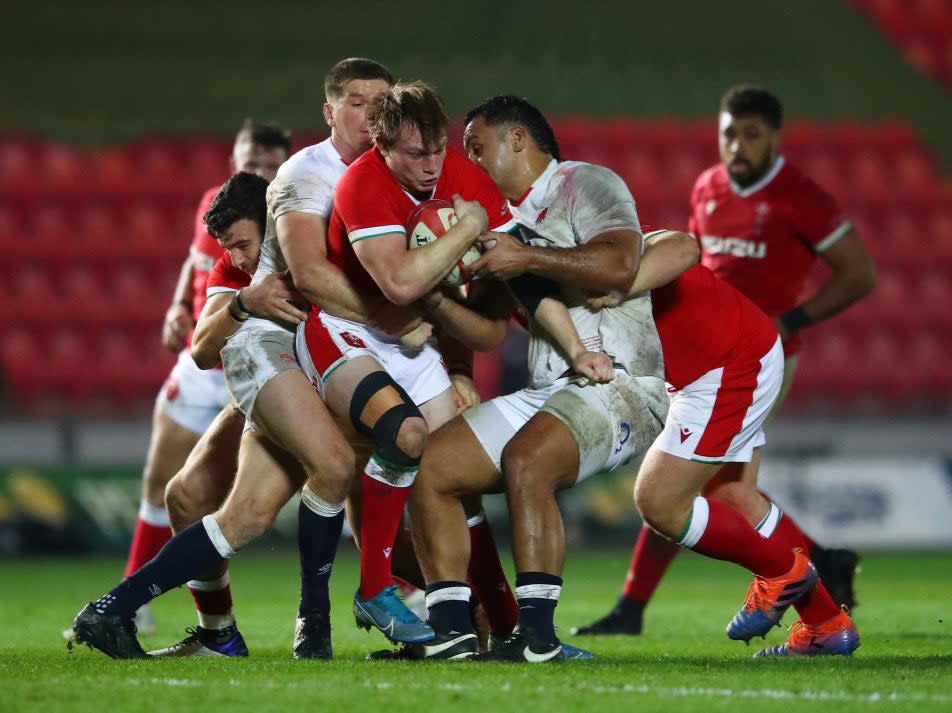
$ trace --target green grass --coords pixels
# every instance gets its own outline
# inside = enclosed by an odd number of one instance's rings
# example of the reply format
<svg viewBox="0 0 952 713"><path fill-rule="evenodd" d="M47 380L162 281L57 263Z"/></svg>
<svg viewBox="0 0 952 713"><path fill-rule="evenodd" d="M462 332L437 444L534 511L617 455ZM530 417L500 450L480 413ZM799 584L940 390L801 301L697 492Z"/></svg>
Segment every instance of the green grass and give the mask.
<svg viewBox="0 0 952 713"><path fill-rule="evenodd" d="M865 555L857 589L861 604L855 613L863 645L852 659L751 660L755 648L727 640L722 630L742 599L748 577L734 566L687 555L676 562L649 609L644 636L636 638L573 638L598 655L594 662L520 667L463 663L366 662L362 657L385 643L381 636L355 629L348 609L356 577L356 558L349 550L340 555L333 582L335 660L331 662L293 662L289 654L297 590L294 554L260 548L239 556L232 571L237 615L253 656L245 660L188 659L115 662L83 647L69 655L59 634L79 608L113 584L122 569L117 559L41 559L0 561L0 711L153 712L174 710L285 711L445 710L450 711L662 711L815 710L821 705L839 711L947 711L952 709L952 573L949 554ZM563 632L604 613L615 598L629 555L624 551L571 553L557 621ZM194 621L187 593L176 590L153 603L160 631L142 640L147 649L173 641ZM778 629L767 642L780 643L784 634Z"/></svg>

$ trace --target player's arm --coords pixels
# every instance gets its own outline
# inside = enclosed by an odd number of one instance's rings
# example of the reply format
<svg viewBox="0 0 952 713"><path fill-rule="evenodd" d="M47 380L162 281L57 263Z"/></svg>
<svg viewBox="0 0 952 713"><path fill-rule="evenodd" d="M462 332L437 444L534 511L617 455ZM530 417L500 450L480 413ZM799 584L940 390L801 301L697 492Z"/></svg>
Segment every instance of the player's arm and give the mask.
<svg viewBox="0 0 952 713"><path fill-rule="evenodd" d="M801 304L778 318L778 326L784 339L798 329L832 317L866 296L874 289L876 282L875 264L860 237L851 228L841 238L818 254L830 267L832 272L816 293Z"/></svg>
<svg viewBox="0 0 952 713"><path fill-rule="evenodd" d="M660 287L669 283L698 262L700 255L700 248L696 239L688 233L670 230L661 230L650 234L645 238L646 248L641 258L636 277L625 294L614 293L590 299L589 305L593 310L616 305L627 298Z"/></svg>
<svg viewBox="0 0 952 713"><path fill-rule="evenodd" d="M586 244L570 248L552 248L527 245L509 234L488 233L480 237L480 241L488 249L480 259L470 264L469 269L476 276L506 280L528 273L544 277L566 285L597 292L624 291L631 283L638 269L638 256L641 246L641 234L634 230L613 230L595 236Z"/></svg>
<svg viewBox="0 0 952 713"><path fill-rule="evenodd" d="M231 289L211 290L193 334L191 354L200 369L212 369L220 363L220 352L226 341L250 315L271 319L293 327L306 319L307 313L295 306L294 301L300 299L300 295L294 288L288 273L275 273L267 275L258 283L236 290Z"/></svg>
<svg viewBox="0 0 952 713"><path fill-rule="evenodd" d="M434 290L454 265L485 231L488 223L486 212L478 202L464 200L454 195L454 209L458 221L437 240L418 249L408 250L406 234L400 233L390 233L362 239L351 237L357 257L388 299L397 305L408 305Z"/></svg>
<svg viewBox="0 0 952 713"><path fill-rule="evenodd" d="M460 412L479 404L480 398L473 381L473 350L461 342L445 330L439 330L437 336L437 347L442 357L453 388L457 407Z"/></svg>
<svg viewBox="0 0 952 713"><path fill-rule="evenodd" d="M508 323L514 307L512 299L503 285L493 281L471 283L469 295L461 301L436 290L426 295L422 301L429 317L464 346L473 351L493 351L503 342L508 329Z"/></svg>
<svg viewBox="0 0 952 713"><path fill-rule="evenodd" d="M291 211L278 216L276 223L278 241L297 289L309 302L334 315L357 322L373 325L391 334L400 335L413 330L421 321L419 310L397 309L385 302L366 298L359 293L340 269L326 258L326 219L320 215L299 211Z"/></svg>
<svg viewBox="0 0 952 713"><path fill-rule="evenodd" d="M164 347L170 351L177 352L184 348L189 333L193 327L192 314L193 286L193 260L190 254L183 263L175 286L171 303L166 312L163 322L161 339Z"/></svg>
<svg viewBox="0 0 952 713"><path fill-rule="evenodd" d="M611 381L614 377L614 370L611 358L603 352L591 352L584 344L564 303L556 297L548 296L541 299L532 316L549 334L564 351L576 372L598 383Z"/></svg>

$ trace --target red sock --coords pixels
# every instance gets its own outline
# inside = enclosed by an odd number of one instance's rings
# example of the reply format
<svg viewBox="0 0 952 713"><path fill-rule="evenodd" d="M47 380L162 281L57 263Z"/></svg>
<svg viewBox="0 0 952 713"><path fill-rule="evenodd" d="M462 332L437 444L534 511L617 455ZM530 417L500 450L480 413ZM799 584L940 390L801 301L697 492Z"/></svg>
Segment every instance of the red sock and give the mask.
<svg viewBox="0 0 952 713"><path fill-rule="evenodd" d="M409 493L409 487L395 487L363 474L361 480L360 564L361 568L360 596L364 599L372 598L386 587L392 585L391 555L397 531Z"/></svg>
<svg viewBox="0 0 952 713"><path fill-rule="evenodd" d="M669 566L682 547L657 533L645 524L641 529L633 550L633 554L622 593L624 597L644 603L649 601Z"/></svg>
<svg viewBox="0 0 952 713"><path fill-rule="evenodd" d="M230 584L227 584L221 589L211 591L194 589L191 582L188 587L194 601L197 610L202 613L207 614L222 615L230 612L233 605Z"/></svg>
<svg viewBox="0 0 952 713"><path fill-rule="evenodd" d="M468 572L469 581L488 618L490 629L495 634L508 635L513 631L518 620L519 609L502 567L491 527L484 517L481 521L469 527L471 550Z"/></svg>
<svg viewBox="0 0 952 713"><path fill-rule="evenodd" d="M691 516L680 541L682 545L711 558L730 561L745 567L755 575L766 578L778 577L788 572L793 565L794 557L792 550L786 550L776 543L761 536L740 513L724 503L712 499L699 497L695 499Z"/></svg>
<svg viewBox="0 0 952 713"><path fill-rule="evenodd" d="M165 524L151 524L143 519L141 514L137 519L124 573L124 577L128 577L137 570L156 556L161 549L171 538L172 534L166 518Z"/></svg>
<svg viewBox="0 0 952 713"><path fill-rule="evenodd" d="M760 490L760 494L774 506L778 508L782 514L780 521L777 526L778 530L782 528L786 531L781 536L782 541L797 542L791 547L801 547L805 553L809 555L817 545L815 541L800 529L796 522L786 513L774 503L770 496Z"/></svg>

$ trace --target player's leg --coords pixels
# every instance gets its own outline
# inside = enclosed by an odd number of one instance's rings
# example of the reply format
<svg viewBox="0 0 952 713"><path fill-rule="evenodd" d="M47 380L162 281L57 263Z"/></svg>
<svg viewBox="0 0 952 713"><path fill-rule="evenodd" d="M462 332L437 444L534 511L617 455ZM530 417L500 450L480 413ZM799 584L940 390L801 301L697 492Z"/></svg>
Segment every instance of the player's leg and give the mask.
<svg viewBox="0 0 952 713"><path fill-rule="evenodd" d="M229 404L219 415L202 436L183 467L170 482L166 490L166 505L174 532L179 532L221 507L235 482L239 448L246 418L234 404ZM247 650L237 629L232 607L230 580L227 563L188 582L188 589L195 603L199 626L187 630L188 636L174 645L149 652L151 656L214 656L245 655Z"/></svg>
<svg viewBox="0 0 952 713"><path fill-rule="evenodd" d="M302 582L293 653L295 658L331 658L329 580L343 525L344 503L353 478L354 455L323 402L302 371L295 369L283 372L271 380L258 396L254 408L254 422L299 463L307 479L299 507L299 548Z"/></svg>
<svg viewBox="0 0 952 713"><path fill-rule="evenodd" d="M428 621L436 633L436 640L424 647L421 656L440 659L472 657L479 649L470 611L471 589L467 582L470 556L470 540L463 500L474 494L501 491L502 483L498 468L474 432L468 419L475 419L486 427L505 430L495 448L500 453L504 443L512 434L512 429L490 401L472 409L463 416L456 417L431 434L409 502L414 545L427 582Z"/></svg>

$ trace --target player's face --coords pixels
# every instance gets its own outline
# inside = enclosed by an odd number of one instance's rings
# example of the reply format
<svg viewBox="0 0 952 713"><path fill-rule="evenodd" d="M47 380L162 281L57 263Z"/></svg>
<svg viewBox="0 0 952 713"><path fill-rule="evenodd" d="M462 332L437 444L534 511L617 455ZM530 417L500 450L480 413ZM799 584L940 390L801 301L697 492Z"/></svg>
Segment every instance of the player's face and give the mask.
<svg viewBox="0 0 952 713"><path fill-rule="evenodd" d="M229 253L233 264L246 273L253 274L257 268L262 240L262 235L258 223L251 219L243 218L236 221L224 234L218 241Z"/></svg>
<svg viewBox="0 0 952 713"><path fill-rule="evenodd" d="M415 124L405 123L401 129L398 141L390 148L380 148L381 154L394 177L403 188L419 198L429 197L435 188L443 167L446 155L447 136L444 134L436 145L425 146L418 128Z"/></svg>
<svg viewBox="0 0 952 713"><path fill-rule="evenodd" d="M354 79L345 85L343 95L340 99L324 104L324 115L335 139L335 143L339 142L349 149L355 157L368 149L372 143L367 123L367 109L374 99L389 88L389 84L384 79Z"/></svg>
<svg viewBox="0 0 952 713"><path fill-rule="evenodd" d="M779 131L771 127L764 118L756 115L733 115L727 112L721 112L719 124L719 147L721 159L733 181L742 186L749 186L759 180L769 169L776 159Z"/></svg>
<svg viewBox="0 0 952 713"><path fill-rule="evenodd" d="M483 168L498 185L503 186L507 184L515 167L514 154L507 140L509 133L497 127L488 126L482 117L477 117L466 126L463 141L465 150L470 161Z"/></svg>
<svg viewBox="0 0 952 713"><path fill-rule="evenodd" d="M249 140L244 140L235 144L232 158L235 172L241 171L255 173L269 181L273 180L279 167L288 157L286 151L280 147L264 147L253 143Z"/></svg>

